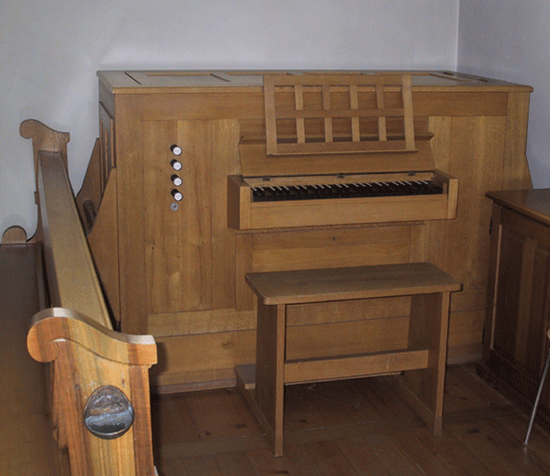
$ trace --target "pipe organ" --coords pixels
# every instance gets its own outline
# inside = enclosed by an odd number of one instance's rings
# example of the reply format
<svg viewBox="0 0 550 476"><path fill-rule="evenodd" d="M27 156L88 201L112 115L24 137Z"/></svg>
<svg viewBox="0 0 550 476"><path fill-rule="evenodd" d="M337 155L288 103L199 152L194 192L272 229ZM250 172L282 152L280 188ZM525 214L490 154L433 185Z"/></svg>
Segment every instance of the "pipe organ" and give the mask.
<svg viewBox="0 0 550 476"><path fill-rule="evenodd" d="M488 190L532 188L525 152L530 87L452 72L288 71L102 71L98 73L100 135L78 201L89 230L88 240L114 317L123 333L154 334L159 350L159 361L150 380L164 391L234 385L234 366L255 361L255 300L243 277L247 272L323 268L430 261L463 283L463 290L452 299L448 361L463 362L480 358L487 288L490 204L483 196ZM407 297L397 299L325 303L313 311L308 304L292 306L287 317L287 358L323 357L403 348L408 334Z"/></svg>

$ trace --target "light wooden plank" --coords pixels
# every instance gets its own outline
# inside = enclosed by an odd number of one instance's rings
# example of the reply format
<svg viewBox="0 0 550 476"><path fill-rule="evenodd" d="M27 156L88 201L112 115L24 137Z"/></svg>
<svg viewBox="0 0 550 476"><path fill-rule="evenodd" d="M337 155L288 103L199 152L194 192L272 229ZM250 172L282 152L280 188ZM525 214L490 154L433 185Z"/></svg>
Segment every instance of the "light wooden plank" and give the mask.
<svg viewBox="0 0 550 476"><path fill-rule="evenodd" d="M404 75L403 80L402 93L403 97L404 119L404 130L405 134L406 150L415 150L414 118L413 114L412 91L411 77L408 75Z"/></svg>
<svg viewBox="0 0 550 476"><path fill-rule="evenodd" d="M400 140L394 140L382 142L371 140L358 143L344 142L314 142L302 144L278 144L278 153L283 154L313 154L336 153L354 153L363 152L367 153L384 151L385 152L396 152L405 150L406 141ZM414 152L414 149L407 149L408 153Z"/></svg>
<svg viewBox="0 0 550 476"><path fill-rule="evenodd" d="M284 305L276 306L267 306L259 301L258 306L256 365L262 371L256 373L256 390L255 397L259 407L273 431L274 438L272 442L275 455L282 455L283 447L283 423L284 387L285 335L286 331L285 310Z"/></svg>
<svg viewBox="0 0 550 476"><path fill-rule="evenodd" d="M81 225L72 190L62 159L55 154L40 152L38 156L40 209L45 244L48 251L46 258L49 262L47 267L49 290L53 305L67 308L83 314L95 320L108 329L112 329L112 326L99 281Z"/></svg>
<svg viewBox="0 0 550 476"><path fill-rule="evenodd" d="M306 110L298 109L294 110L282 109L276 111L276 119L290 119L303 118L307 119L314 118L321 118L325 119L332 118L358 118L368 116L381 118L394 117L402 117L406 110L402 108L396 108L358 109L330 109L330 94L324 92L323 97L323 104L324 110Z"/></svg>
<svg viewBox="0 0 550 476"><path fill-rule="evenodd" d="M357 85L350 85L349 89L350 95L350 106L351 110L359 109L358 94L358 90ZM360 125L358 117L351 116L352 132L352 141L356 142L360 141Z"/></svg>
<svg viewBox="0 0 550 476"><path fill-rule="evenodd" d="M287 361L284 366L284 383L291 384L302 382L328 380L337 378L341 379L345 378L384 374L409 370L426 368L428 364L428 350L392 352L361 356L344 356L337 358L330 358L295 361Z"/></svg>
<svg viewBox="0 0 550 476"><path fill-rule="evenodd" d="M298 143L305 143L305 125L304 116L300 115L296 117L296 125L297 139ZM303 111L304 104L303 103L303 87L300 85L296 85L294 89L295 91L295 103L296 111Z"/></svg>
<svg viewBox="0 0 550 476"><path fill-rule="evenodd" d="M402 265L401 264L315 270L301 270L264 273L251 273L246 276L247 281L254 291L264 303L268 304L317 302L321 301L376 298L378 297L433 293L447 291L459 291L462 285L450 276L429 263L409 263Z"/></svg>
<svg viewBox="0 0 550 476"><path fill-rule="evenodd" d="M323 110L328 111L332 111L331 104L331 97L330 86L325 83L322 87ZM325 142L333 142L333 135L332 118L333 116L323 118L324 122Z"/></svg>
<svg viewBox="0 0 550 476"><path fill-rule="evenodd" d="M386 115L389 112L385 110L385 102L384 91L383 86L377 84L376 90L376 94L377 106L380 112L378 119L378 133L380 141L387 141Z"/></svg>

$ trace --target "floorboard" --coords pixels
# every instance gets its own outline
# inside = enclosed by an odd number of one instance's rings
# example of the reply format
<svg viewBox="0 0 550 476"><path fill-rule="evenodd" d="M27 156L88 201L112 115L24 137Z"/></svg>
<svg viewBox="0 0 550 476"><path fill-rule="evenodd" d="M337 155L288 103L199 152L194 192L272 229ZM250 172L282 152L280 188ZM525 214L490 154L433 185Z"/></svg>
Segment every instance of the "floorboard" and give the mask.
<svg viewBox="0 0 550 476"><path fill-rule="evenodd" d="M299 476L413 475L432 476L550 475L550 434L536 425L528 449L522 446L528 416L478 376L473 365L455 365L449 367L446 385L443 437L433 437L415 413L396 396L394 376L290 386L285 390L285 445L283 458L274 458L264 435L235 389L216 390L174 395L160 395L152 397L152 418L154 423L156 464L160 476L193 475L247 476L282 475Z"/></svg>

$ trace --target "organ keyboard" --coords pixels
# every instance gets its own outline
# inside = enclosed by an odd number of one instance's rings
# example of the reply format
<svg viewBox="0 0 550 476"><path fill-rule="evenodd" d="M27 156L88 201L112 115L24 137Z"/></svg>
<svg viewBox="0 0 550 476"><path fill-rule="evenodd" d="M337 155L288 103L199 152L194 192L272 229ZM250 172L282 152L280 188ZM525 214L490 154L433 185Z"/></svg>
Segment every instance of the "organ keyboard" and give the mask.
<svg viewBox="0 0 550 476"><path fill-rule="evenodd" d="M458 192L458 180L440 172L412 172L388 174L338 174L330 176L271 177L249 178L231 175L228 180L228 224L235 229L250 229L353 224L364 223L381 223L455 218Z"/></svg>
<svg viewBox="0 0 550 476"><path fill-rule="evenodd" d="M313 185L309 184L303 185L280 185L252 186L252 202L325 199L344 198L356 198L390 196L429 195L443 193L443 188L429 180L413 180L407 181L364 182L334 183Z"/></svg>

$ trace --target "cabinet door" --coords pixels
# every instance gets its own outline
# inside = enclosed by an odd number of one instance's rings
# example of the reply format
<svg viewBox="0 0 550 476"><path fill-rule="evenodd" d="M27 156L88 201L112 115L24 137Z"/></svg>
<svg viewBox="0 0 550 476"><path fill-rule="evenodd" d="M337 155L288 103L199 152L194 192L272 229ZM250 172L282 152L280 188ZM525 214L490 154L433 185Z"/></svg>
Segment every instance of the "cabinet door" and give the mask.
<svg viewBox="0 0 550 476"><path fill-rule="evenodd" d="M210 309L212 304L212 235L211 202L211 127L208 121L146 121L143 125L144 172L145 250L147 294L147 312L151 314Z"/></svg>
<svg viewBox="0 0 550 476"><path fill-rule="evenodd" d="M523 374L538 380L543 365L547 343L548 316L550 307L550 230L542 225L507 209L503 209L501 214L500 241L496 272L497 280L493 332L492 350Z"/></svg>

